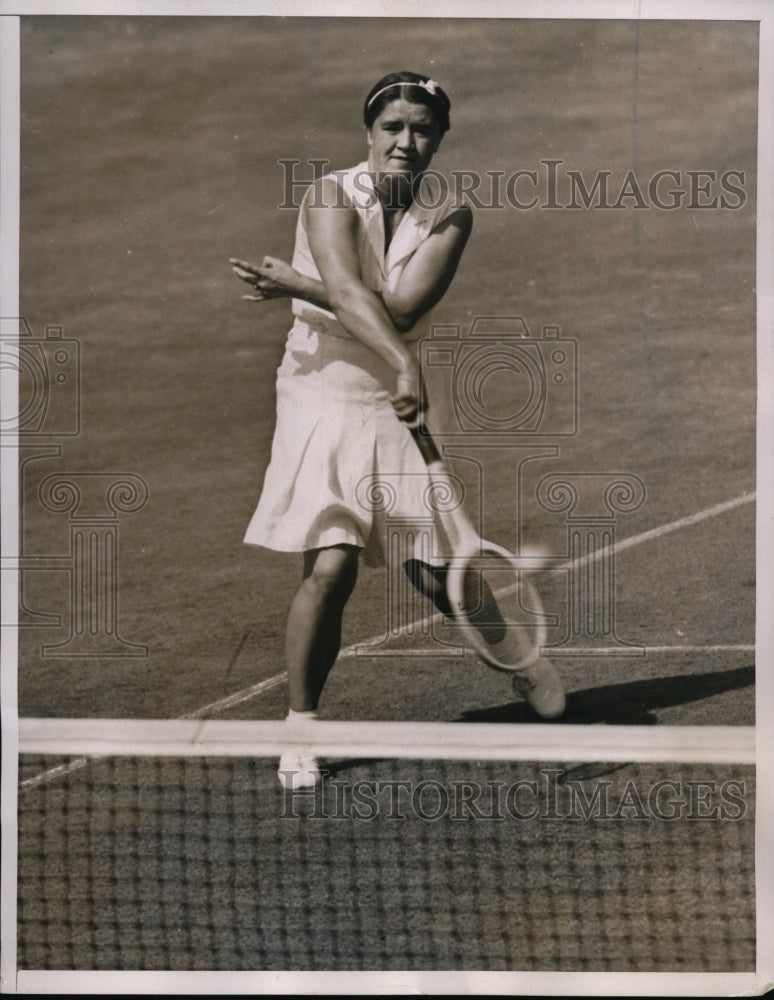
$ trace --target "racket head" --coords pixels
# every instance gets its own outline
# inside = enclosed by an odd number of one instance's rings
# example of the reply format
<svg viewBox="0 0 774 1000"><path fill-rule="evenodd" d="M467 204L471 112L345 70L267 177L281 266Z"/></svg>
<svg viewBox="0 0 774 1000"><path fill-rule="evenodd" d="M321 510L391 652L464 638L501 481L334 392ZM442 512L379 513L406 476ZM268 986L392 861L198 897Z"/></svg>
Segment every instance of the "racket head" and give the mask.
<svg viewBox="0 0 774 1000"><path fill-rule="evenodd" d="M455 559L448 569L447 591L455 623L463 634L466 643L492 668L508 673L519 673L538 661L547 637L544 611L540 597L525 568L525 563L503 548L492 543L482 541L480 552Z"/></svg>

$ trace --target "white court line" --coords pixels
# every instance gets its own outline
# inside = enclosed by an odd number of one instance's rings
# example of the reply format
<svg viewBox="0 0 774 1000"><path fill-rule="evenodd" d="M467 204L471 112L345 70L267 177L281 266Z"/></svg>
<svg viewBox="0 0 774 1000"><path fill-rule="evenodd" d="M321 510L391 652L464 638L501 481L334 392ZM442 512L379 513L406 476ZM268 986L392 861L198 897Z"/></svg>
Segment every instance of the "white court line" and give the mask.
<svg viewBox="0 0 774 1000"><path fill-rule="evenodd" d="M642 658L651 654L680 653L755 652L755 644L656 645L629 643L625 645L590 647L582 647L571 652L563 652L561 647L541 646L541 654L564 660L593 657L622 658ZM423 656L428 654L428 647L398 647L389 655L397 657ZM345 650L341 652L336 660L347 659L357 656L368 660L367 643L351 646L351 651ZM462 653L460 658L477 656L471 649ZM200 717L193 714L189 717Z"/></svg>
<svg viewBox="0 0 774 1000"><path fill-rule="evenodd" d="M755 491L742 494L732 500L715 505L704 510L623 540L615 544L614 551L619 552L652 539L660 537L679 529L693 525L748 503L754 502L756 495Z"/></svg>
<svg viewBox="0 0 774 1000"><path fill-rule="evenodd" d="M719 515L755 500L756 494L753 490L729 501L714 505L701 511L617 542L613 547L614 553L625 550ZM197 710L186 717L193 718L223 711L242 703L270 689L286 682L288 672L283 672ZM736 646L644 647L646 651L661 652L676 650L690 652L731 650L738 651L753 651L755 646ZM442 620L442 615L437 613L421 620L405 624L395 632L395 638L417 629L425 628ZM370 643L376 644L384 640L382 635L355 643L341 650L338 659L354 656ZM598 561L607 554L608 549L602 549L583 559L574 561L576 567L591 561ZM558 566L559 571L569 569L573 563L568 561ZM410 655L412 651L406 650L404 655Z"/></svg>
<svg viewBox="0 0 774 1000"><path fill-rule="evenodd" d="M754 644L731 644L727 645L689 645L655 646L645 645L643 648L646 654L653 653L670 653L674 652L687 653L728 652L754 652L756 648ZM611 651L615 651L619 647L610 647Z"/></svg>
<svg viewBox="0 0 774 1000"><path fill-rule="evenodd" d="M182 719L200 719L213 712L224 711L247 700L284 683L287 679L287 672L283 672L257 683L242 691L233 694L225 698L181 716Z"/></svg>

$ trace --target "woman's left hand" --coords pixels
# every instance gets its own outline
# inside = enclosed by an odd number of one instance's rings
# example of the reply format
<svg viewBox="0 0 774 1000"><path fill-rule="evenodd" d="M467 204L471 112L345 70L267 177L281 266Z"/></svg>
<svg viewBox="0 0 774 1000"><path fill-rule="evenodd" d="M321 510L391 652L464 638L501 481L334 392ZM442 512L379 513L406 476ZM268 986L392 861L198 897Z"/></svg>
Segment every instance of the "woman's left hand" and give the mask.
<svg viewBox="0 0 774 1000"><path fill-rule="evenodd" d="M235 258L230 259L233 271L256 290L256 294L243 296L243 300L260 301L297 295L301 287L301 276L286 261L265 255L261 267Z"/></svg>

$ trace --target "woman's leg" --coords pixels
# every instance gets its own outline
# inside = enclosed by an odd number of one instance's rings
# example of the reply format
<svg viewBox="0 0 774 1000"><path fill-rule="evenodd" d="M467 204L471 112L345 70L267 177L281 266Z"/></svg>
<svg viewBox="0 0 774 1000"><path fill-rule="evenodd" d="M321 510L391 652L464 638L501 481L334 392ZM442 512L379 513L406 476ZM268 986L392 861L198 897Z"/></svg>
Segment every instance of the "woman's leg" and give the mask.
<svg viewBox="0 0 774 1000"><path fill-rule="evenodd" d="M412 557L404 563L404 569L408 578L414 587L421 593L431 598L437 609L448 617L452 617L452 610L448 598L446 588L446 580L447 572L446 567L434 566Z"/></svg>
<svg viewBox="0 0 774 1000"><path fill-rule="evenodd" d="M355 585L358 569L358 550L356 546L342 545L305 552L303 582L291 605L287 626L286 652L289 680L289 704L294 712L314 711L328 675L337 657L340 646L343 611Z"/></svg>

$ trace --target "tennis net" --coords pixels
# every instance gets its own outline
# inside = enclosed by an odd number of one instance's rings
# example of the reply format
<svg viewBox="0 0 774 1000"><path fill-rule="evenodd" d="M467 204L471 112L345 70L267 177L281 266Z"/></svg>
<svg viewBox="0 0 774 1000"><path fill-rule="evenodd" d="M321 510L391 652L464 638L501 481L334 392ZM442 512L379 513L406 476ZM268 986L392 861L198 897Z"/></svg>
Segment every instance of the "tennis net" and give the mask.
<svg viewBox="0 0 774 1000"><path fill-rule="evenodd" d="M523 749L514 744L513 726L326 724L325 744L330 750L324 781L314 790L285 792L277 782L278 724L169 723L174 739L162 739L165 723L119 725L106 720L91 724L99 738L35 739L23 731L20 749L17 949L19 970L495 970L741 972L755 969L754 769L730 730L725 759L703 762L703 749L670 763L651 726L652 760L627 761L625 745L605 759L584 759L582 744L562 760L562 726L520 727ZM529 730L544 754L527 760ZM85 719L77 726L82 737L91 730ZM627 726L628 740L646 736Z"/></svg>

